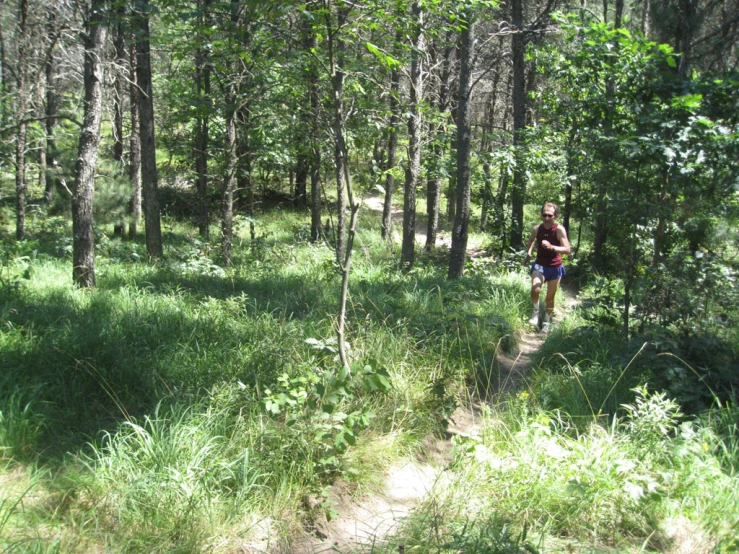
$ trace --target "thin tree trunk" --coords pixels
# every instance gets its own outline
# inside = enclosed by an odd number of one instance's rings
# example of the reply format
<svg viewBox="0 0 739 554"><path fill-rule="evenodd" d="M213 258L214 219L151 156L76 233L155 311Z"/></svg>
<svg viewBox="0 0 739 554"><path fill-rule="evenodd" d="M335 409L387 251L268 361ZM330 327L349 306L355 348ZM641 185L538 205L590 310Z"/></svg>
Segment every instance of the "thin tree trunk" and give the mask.
<svg viewBox="0 0 739 554"><path fill-rule="evenodd" d="M237 110L237 119L240 132L237 133L239 168L237 179L238 187L240 194L244 194L241 198L242 208L245 203L245 208L249 217L250 239L251 246L254 247L256 238L256 229L254 221L255 215L255 200L254 181L252 175L252 155L250 139L251 121L251 115L250 106L247 104Z"/></svg>
<svg viewBox="0 0 739 554"><path fill-rule="evenodd" d="M115 76L113 101L114 105L113 146L113 158L118 164L123 175L125 169L124 152L124 130L123 125L125 78L123 71L126 63L126 52L123 23L124 11L123 6L117 6L117 22L115 33L114 43L116 54L116 65L118 69ZM125 238L125 220L123 218L118 222L114 224L114 235Z"/></svg>
<svg viewBox="0 0 739 554"><path fill-rule="evenodd" d="M141 170L142 159L140 125L140 104L141 98L136 77L136 44L131 44L129 55L129 76L130 82L129 87L131 130L129 152L129 177L132 187L132 192L130 202L130 217L128 238L135 241L142 212L142 177Z"/></svg>
<svg viewBox="0 0 739 554"><path fill-rule="evenodd" d="M408 125L409 144L408 151L408 165L406 169L404 194L403 230L400 266L403 270L413 268L415 258L416 195L421 167L421 145L422 121L421 103L423 99L423 59L426 49L424 31L424 16L421 2L413 2L411 8L413 32L412 56L410 78L410 99Z"/></svg>
<svg viewBox="0 0 739 554"><path fill-rule="evenodd" d="M47 162L47 141L44 139L38 141L38 186L45 190L46 184ZM45 79L46 75L45 71L38 74L39 80L37 87L37 105L43 106L46 93L47 84Z"/></svg>
<svg viewBox="0 0 739 554"><path fill-rule="evenodd" d="M427 182L427 238L425 250L430 251L436 244L439 226L443 168L445 155L445 146L446 140L445 123L438 124L433 132L435 136L431 148L431 169L429 178ZM451 93L450 83L452 71L452 59L455 49L451 44L454 31L450 30L447 34L446 42L449 45L445 47L441 73L439 77L439 91L437 108L439 113L448 111Z"/></svg>
<svg viewBox="0 0 739 554"><path fill-rule="evenodd" d="M456 216L457 201L457 174L456 169L449 173L447 192L447 221L453 222ZM451 111L451 119L456 127L458 124L458 106L455 104ZM451 140L450 148L451 152L456 152L458 148L457 138L459 134L454 134Z"/></svg>
<svg viewBox="0 0 739 554"><path fill-rule="evenodd" d="M392 201L396 187L394 171L397 165L397 153L398 131L400 123L400 106L399 102L400 82L400 71L395 67L391 73L391 84L389 101L390 117L389 127L387 131L387 155L385 189L383 208L381 237L388 243L392 243ZM395 45L399 44L402 40L402 32L398 30L395 35Z"/></svg>
<svg viewBox="0 0 739 554"><path fill-rule="evenodd" d="M135 28L135 34L137 38L136 59L136 74L141 96L139 105L142 155L142 185L145 216L147 253L153 258L160 258L163 254L159 203L158 198L158 179L156 161L155 128L150 50L149 19L150 8L148 0L137 0L137 11L134 18Z"/></svg>
<svg viewBox="0 0 739 554"><path fill-rule="evenodd" d="M574 124L571 127L568 139L566 151L566 173L565 196L565 200L563 208L563 225L566 230L570 230L570 223L572 211L572 204L573 180L577 178L575 174L575 154L576 128Z"/></svg>
<svg viewBox="0 0 739 554"><path fill-rule="evenodd" d="M448 274L448 278L452 279L462 277L464 270L468 237L470 213L471 183L470 181L471 173L470 159L471 141L470 101L472 64L474 57L474 50L475 32L472 9L468 9L465 15L465 24L461 31L460 65L458 99L457 150L457 208L452 233L452 242Z"/></svg>
<svg viewBox="0 0 739 554"><path fill-rule="evenodd" d="M308 54L306 77L308 93L309 114L307 124L309 153L308 168L310 181L311 243L317 243L321 238L321 158L319 132L320 99L319 92L319 78L317 62L313 55L317 42L311 19L306 17L303 21L303 47ZM314 9L312 4L308 6L308 10Z"/></svg>
<svg viewBox="0 0 739 554"><path fill-rule="evenodd" d="M54 56L50 56L45 68L46 74L46 120L45 125L46 135L45 139L46 145L46 161L47 171L45 172L44 197L46 204L51 204L56 186L57 179L55 170L57 165L56 156L56 144L54 136L55 127L57 122L56 118L58 109L58 100L56 88L56 60Z"/></svg>
<svg viewBox="0 0 739 554"><path fill-rule="evenodd" d="M102 117L103 82L103 62L104 48L107 30L103 24L105 0L92 0L85 41L84 72L85 101L83 126L80 134L74 191L72 201L73 229L73 281L81 287L91 287L95 285L93 215L94 180L100 139L100 129Z"/></svg>
<svg viewBox="0 0 739 554"><path fill-rule="evenodd" d="M236 89L235 78L236 64L231 62L231 77L227 84L226 95L226 137L224 149L227 157L226 166L226 174L223 187L222 236L221 253L225 267L230 267L233 239L233 211L234 193L236 186L236 174L238 163L236 132ZM231 0L231 29L237 29L239 22L238 1Z"/></svg>
<svg viewBox="0 0 739 554"><path fill-rule="evenodd" d="M16 171L15 175L16 195L16 240L23 240L25 236L25 219L27 187L25 175L26 128L25 117L27 107L28 95L26 88L27 69L25 56L28 37L27 19L28 15L28 0L19 0L18 7L18 26L16 80L16 120L18 124L16 133L15 152Z"/></svg>
<svg viewBox="0 0 739 554"><path fill-rule="evenodd" d="M211 100L211 77L210 58L207 48L202 44L210 38L199 36L201 44L196 55L195 84L199 100L197 124L197 134L195 148L197 183L199 202L199 235L207 241L209 237L209 205L208 186L209 124ZM202 0L202 6L199 24L201 28L208 24L211 0Z"/></svg>
<svg viewBox="0 0 739 554"><path fill-rule="evenodd" d="M523 0L512 0L512 20L515 30L512 36L513 77L513 140L516 162L513 172L513 184L511 192L511 215L510 246L518 251L523 248L523 214L526 190L525 176L526 172L524 150L524 131L526 126L525 65L525 46Z"/></svg>
<svg viewBox="0 0 739 554"><path fill-rule="evenodd" d="M337 28L331 30L331 24L327 23L328 30L329 70L331 79L333 100L333 123L335 172L337 187L337 218L336 241L336 259L341 265L345 257L347 245L346 240L347 229L346 216L346 192L348 184L348 153L345 140L344 121L344 109L343 88L345 75L343 68L344 45L339 36L341 26L348 16L351 9L350 7L339 8ZM325 15L329 18L330 14Z"/></svg>
<svg viewBox="0 0 739 554"><path fill-rule="evenodd" d="M486 232L488 227L488 220L490 212L492 208L494 199L492 183L492 170L490 162L486 161L483 165L483 173L484 177L483 190L483 203L481 211L480 224L480 232ZM493 80L491 98L487 120L488 128L488 133L492 133L494 127L497 98L497 91L500 78L500 71L496 71ZM486 153L492 154L492 141L487 138L483 138L482 143L481 150Z"/></svg>
<svg viewBox="0 0 739 554"><path fill-rule="evenodd" d="M621 178L618 168L612 170L611 163L613 147L610 138L613 133L613 114L607 110L603 119L603 128L606 139L603 151L603 157L606 161L601 174L596 190L593 244L593 262L595 267L599 269L603 268L605 264L605 246L608 234L607 229L608 212L609 208L607 195L609 183L614 179ZM613 97L615 93L615 85L612 77L608 77L605 84L606 94L606 101L609 106L613 104ZM614 42L611 55L616 59L618 48L618 43ZM614 28L618 29L621 22L617 16L614 20ZM608 1L604 0L604 13Z"/></svg>
<svg viewBox="0 0 739 554"><path fill-rule="evenodd" d="M319 135L319 117L320 101L318 87L318 75L314 69L310 83L310 98L312 118L311 149L312 154L310 174L311 178L311 241L315 243L320 240L321 232L321 190L322 186L321 181L321 155Z"/></svg>
<svg viewBox="0 0 739 554"><path fill-rule="evenodd" d="M297 209L304 209L307 205L307 184L310 171L310 151L309 140L303 136L299 138L298 153L295 168L294 177L293 206ZM302 127L304 122L300 122Z"/></svg>
<svg viewBox="0 0 739 554"><path fill-rule="evenodd" d="M400 121L400 106L398 97L400 89L400 73L398 69L393 69L391 75L391 85L389 101L390 114L390 121L388 130L387 153L387 161L382 221L382 237L388 243L392 242L392 199L394 195L396 185L394 171L397 165L397 154L398 132ZM395 37L396 42L402 41L402 34L398 32Z"/></svg>
<svg viewBox="0 0 739 554"><path fill-rule="evenodd" d="M430 150L430 155L432 159L433 169L433 174L430 175L427 181L427 239L424 248L428 253L436 244L438 233L442 185L441 173L444 154L444 150L443 145L439 142L441 139L441 132L437 136L437 142L431 145Z"/></svg>

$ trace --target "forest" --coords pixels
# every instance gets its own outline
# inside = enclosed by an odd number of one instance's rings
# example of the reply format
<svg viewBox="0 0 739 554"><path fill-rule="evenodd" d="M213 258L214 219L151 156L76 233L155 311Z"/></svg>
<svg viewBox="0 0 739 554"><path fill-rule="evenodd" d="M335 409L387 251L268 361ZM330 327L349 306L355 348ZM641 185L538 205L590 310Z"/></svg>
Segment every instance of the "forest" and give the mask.
<svg viewBox="0 0 739 554"><path fill-rule="evenodd" d="M739 0L0 0L0 553L497 553L739 553ZM532 303L532 277L525 256L546 204L571 244L554 310Z"/></svg>

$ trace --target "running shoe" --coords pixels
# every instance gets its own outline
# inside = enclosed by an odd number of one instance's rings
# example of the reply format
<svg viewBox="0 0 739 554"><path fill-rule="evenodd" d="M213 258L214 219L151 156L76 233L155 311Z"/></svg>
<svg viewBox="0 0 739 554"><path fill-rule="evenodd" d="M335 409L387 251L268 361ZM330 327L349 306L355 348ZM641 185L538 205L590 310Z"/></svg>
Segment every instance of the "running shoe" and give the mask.
<svg viewBox="0 0 739 554"><path fill-rule="evenodd" d="M532 310L532 311L531 315L529 319L529 324L530 324L534 326L538 326L539 320L539 308L537 307Z"/></svg>

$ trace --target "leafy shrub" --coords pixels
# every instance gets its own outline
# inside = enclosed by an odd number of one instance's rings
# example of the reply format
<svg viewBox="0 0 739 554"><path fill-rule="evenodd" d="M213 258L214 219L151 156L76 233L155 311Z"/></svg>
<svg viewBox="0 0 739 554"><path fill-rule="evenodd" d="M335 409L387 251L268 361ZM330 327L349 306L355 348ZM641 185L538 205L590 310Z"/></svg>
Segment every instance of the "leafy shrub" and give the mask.
<svg viewBox="0 0 739 554"><path fill-rule="evenodd" d="M358 433L368 427L374 415L366 401L360 401L360 395L385 394L391 389L388 374L384 369L375 370L369 365L362 366L356 365L351 369L326 370L319 374L311 373L292 378L283 373L275 386L265 390L263 404L267 413L278 417L284 428L280 439L282 452L295 452L314 451L310 457L321 482L328 483L337 473L341 473L346 469L341 457L349 447L356 445ZM300 447L290 446L292 442L299 443Z"/></svg>

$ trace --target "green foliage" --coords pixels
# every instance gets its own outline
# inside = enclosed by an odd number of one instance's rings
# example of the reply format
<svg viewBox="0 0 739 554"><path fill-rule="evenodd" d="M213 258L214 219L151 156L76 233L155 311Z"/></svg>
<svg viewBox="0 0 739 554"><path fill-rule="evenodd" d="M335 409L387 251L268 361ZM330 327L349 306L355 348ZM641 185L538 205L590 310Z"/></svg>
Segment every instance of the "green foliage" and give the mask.
<svg viewBox="0 0 739 554"><path fill-rule="evenodd" d="M34 460L39 446L39 441L44 425L43 412L37 404L39 395L37 391L29 391L18 388L14 389L9 387L10 395L3 398L3 406L0 410L0 460L8 458L16 461L25 462ZM3 383L5 388L10 383Z"/></svg>
<svg viewBox="0 0 739 554"><path fill-rule="evenodd" d="M329 483L338 474L344 474L347 470L341 456L357 442L357 435L369 426L371 420L374 416L367 401L367 394L384 394L390 391L389 374L382 369L376 371L369 364L363 367L356 365L351 369L326 370L319 375L308 373L291 379L286 373L280 376L274 390L265 389L263 403L265 411L274 416L280 416L285 427L281 438L286 444L282 447L297 452L307 449L314 450L313 459L317 476L324 483ZM286 445L294 441L302 446L292 448ZM365 399L359 404L360 395Z"/></svg>
<svg viewBox="0 0 739 554"><path fill-rule="evenodd" d="M651 394L641 387L635 391L635 399L608 427L594 423L578 431L564 413L538 410L535 396L525 392L511 398L504 410L493 409L483 420L480 439L457 439L455 460L445 483L439 485L383 552L401 545L422 552L454 551L533 552L534 547L543 551L599 551L607 544L625 552L664 542L671 535L670 522L682 517L682 526L697 525L710 530L713 543L729 540L736 516L736 475L721 472L717 464L720 457L713 454L714 445L724 444L711 427L682 419L676 404L661 393ZM489 532L478 534L473 522Z"/></svg>

